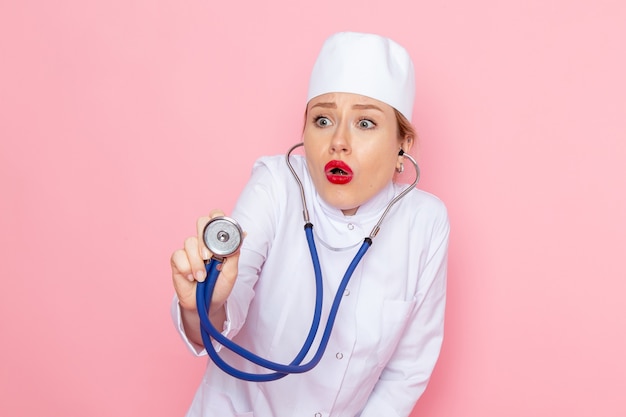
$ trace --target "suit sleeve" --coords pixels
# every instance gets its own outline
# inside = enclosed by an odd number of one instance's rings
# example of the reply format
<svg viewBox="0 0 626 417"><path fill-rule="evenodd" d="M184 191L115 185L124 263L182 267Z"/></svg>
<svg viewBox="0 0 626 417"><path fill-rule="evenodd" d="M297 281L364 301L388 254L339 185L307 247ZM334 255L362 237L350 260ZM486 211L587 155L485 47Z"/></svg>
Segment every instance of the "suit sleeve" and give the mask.
<svg viewBox="0 0 626 417"><path fill-rule="evenodd" d="M238 275L234 288L226 303L226 318L222 334L229 338L233 338L240 330L245 322L249 306L255 294L254 287L266 258L275 233L276 209L279 205L277 200L279 192L276 186L276 180L267 165L258 160L253 169L251 177L241 194L231 216L239 222L246 235L241 250ZM187 337L182 324L180 307L175 296L171 308L172 318L176 327L184 342L192 353L197 356L207 355L204 347L191 342ZM220 350L222 346L214 342L216 350Z"/></svg>

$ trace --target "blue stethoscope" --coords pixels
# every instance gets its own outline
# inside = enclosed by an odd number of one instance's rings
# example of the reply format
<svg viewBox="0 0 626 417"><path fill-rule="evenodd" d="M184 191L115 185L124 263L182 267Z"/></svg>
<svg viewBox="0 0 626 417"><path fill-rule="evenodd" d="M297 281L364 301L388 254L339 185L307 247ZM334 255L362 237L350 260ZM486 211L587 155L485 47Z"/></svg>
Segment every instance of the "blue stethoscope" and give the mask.
<svg viewBox="0 0 626 417"><path fill-rule="evenodd" d="M229 217L219 216L210 220L203 231L203 241L214 256L206 263L207 280L197 283L196 300L201 326L202 340L209 356L220 369L236 378L249 381L262 382L277 380L293 373L304 373L315 367L321 359L327 346L343 294L354 271L380 229L380 225L392 206L417 185L420 177L420 170L414 158L400 150L399 155L408 158L415 167L416 175L414 182L390 201L379 220L363 243L344 274L331 307L326 325L318 348L312 359L303 365L302 362L310 350L317 334L321 319L323 289L321 269L313 235L313 226L309 220L304 188L289 159L292 151L304 143L299 143L289 149L286 155L286 162L299 187L303 206L304 227L314 269L316 285L316 300L311 328L301 350L289 364L281 364L263 358L238 345L223 335L213 326L208 317L208 309L219 273L218 267L225 258L239 250L243 240L243 231L237 222ZM222 359L213 346L211 337L223 346L249 361L273 372L267 373L250 373L241 371L231 366Z"/></svg>

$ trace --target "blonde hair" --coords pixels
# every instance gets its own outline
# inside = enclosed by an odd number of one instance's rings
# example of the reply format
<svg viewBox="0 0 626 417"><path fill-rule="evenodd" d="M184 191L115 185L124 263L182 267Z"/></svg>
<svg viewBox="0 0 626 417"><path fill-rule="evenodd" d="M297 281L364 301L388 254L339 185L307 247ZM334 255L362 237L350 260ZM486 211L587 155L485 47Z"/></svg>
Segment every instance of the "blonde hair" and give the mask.
<svg viewBox="0 0 626 417"><path fill-rule="evenodd" d="M396 117L398 129L398 139L402 140L409 135L414 145L417 139L417 134L413 126L404 115L394 108L394 112Z"/></svg>

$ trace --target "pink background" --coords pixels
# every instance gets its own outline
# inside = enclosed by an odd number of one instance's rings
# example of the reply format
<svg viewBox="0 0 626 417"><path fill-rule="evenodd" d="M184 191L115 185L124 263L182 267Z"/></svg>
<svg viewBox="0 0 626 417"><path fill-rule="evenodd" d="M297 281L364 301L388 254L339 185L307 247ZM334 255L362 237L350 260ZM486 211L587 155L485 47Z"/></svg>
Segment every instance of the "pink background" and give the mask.
<svg viewBox="0 0 626 417"><path fill-rule="evenodd" d="M170 321L169 255L193 231L196 217L218 206L230 210L257 156L282 152L299 140L308 72L325 36L340 30L368 31L390 36L406 46L416 62L418 86L414 120L422 142L417 154L423 170L422 188L440 196L448 205L452 225L446 341L431 384L412 415L426 417L626 416L626 174L626 3L620 0L428 1L296 1L236 2L119 0L50 2L22 0L0 2L0 248L3 284L0 293L0 416L182 416L201 377L205 361L193 358L184 348Z"/></svg>

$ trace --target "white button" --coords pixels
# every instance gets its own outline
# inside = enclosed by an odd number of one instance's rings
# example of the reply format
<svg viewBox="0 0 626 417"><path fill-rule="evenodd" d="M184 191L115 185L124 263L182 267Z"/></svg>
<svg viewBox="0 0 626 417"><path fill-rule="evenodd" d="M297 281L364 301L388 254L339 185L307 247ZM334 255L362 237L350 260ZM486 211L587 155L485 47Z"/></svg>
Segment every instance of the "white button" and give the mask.
<svg viewBox="0 0 626 417"><path fill-rule="evenodd" d="M347 226L347 227L349 230L353 230L354 229L354 225L351 223L350 222Z"/></svg>
<svg viewBox="0 0 626 417"><path fill-rule="evenodd" d="M343 358L343 354L340 352L339 351L336 355L336 358L340 360Z"/></svg>
<svg viewBox="0 0 626 417"><path fill-rule="evenodd" d="M347 288L344 292L344 296L349 296L350 294L350 290L348 289Z"/></svg>
<svg viewBox="0 0 626 417"><path fill-rule="evenodd" d="M318 412L316 414L315 412L315 417L322 417L322 413Z"/></svg>

